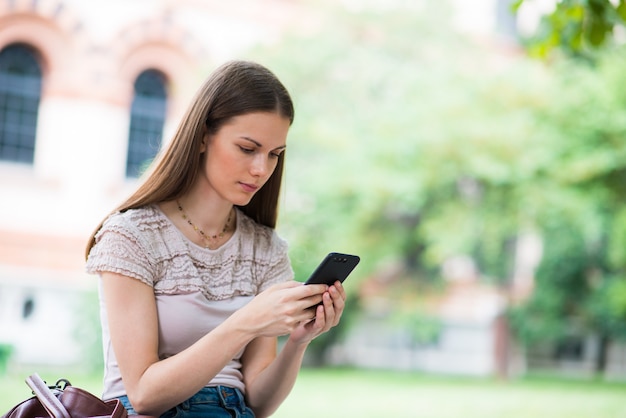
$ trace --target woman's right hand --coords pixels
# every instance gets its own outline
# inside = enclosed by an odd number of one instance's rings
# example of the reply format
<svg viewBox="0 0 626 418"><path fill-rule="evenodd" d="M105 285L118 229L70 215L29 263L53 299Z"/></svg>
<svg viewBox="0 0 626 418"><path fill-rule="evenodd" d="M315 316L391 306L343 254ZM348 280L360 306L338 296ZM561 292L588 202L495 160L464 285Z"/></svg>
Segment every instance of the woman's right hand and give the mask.
<svg viewBox="0 0 626 418"><path fill-rule="evenodd" d="M244 307L234 314L232 319L240 320L242 327L258 336L275 337L289 334L300 324L314 319L316 315L314 306L322 301L322 295L328 290L328 286L323 284L308 285L295 281L290 281L274 285L257 295Z"/></svg>

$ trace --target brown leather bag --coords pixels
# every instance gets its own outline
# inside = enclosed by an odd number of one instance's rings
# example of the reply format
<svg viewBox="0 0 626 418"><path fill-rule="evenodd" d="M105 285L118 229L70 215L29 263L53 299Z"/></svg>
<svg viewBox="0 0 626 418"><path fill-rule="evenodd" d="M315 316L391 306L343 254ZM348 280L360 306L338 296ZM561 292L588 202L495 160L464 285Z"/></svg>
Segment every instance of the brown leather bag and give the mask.
<svg viewBox="0 0 626 418"><path fill-rule="evenodd" d="M58 418L85 418L89 417L110 418L127 418L127 411L118 399L104 401L85 390L73 386L66 380L60 379L54 387L48 387L37 373L27 377L26 382L35 395L15 406L0 418L41 418L45 417Z"/></svg>

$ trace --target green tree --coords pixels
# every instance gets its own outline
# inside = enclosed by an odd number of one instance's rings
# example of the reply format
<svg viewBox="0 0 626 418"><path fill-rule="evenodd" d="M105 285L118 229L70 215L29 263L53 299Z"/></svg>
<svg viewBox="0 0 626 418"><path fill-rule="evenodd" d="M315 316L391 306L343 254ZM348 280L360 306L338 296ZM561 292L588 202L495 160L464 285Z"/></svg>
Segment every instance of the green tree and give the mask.
<svg viewBox="0 0 626 418"><path fill-rule="evenodd" d="M608 343L613 340L626 338L625 328L620 325L625 319L626 303L621 295L626 281L626 247L624 243L625 224L623 202L626 174L626 94L624 87L626 70L626 63L620 50L601 52L594 67L566 60L552 66L555 74L553 93L559 99L537 113L537 119L552 131L550 143L554 150L552 163L545 175L552 187L558 191L559 200L553 200L537 219L542 231L546 249L537 277L537 285L530 302L513 312L514 323L521 337L527 341L556 340L567 332L565 325L568 319L574 319L580 331L600 335L601 348L597 364L598 372L604 368Z"/></svg>
<svg viewBox="0 0 626 418"><path fill-rule="evenodd" d="M564 68L560 59L554 70L565 74L564 81L569 83L566 90L566 97L545 116L555 123L555 137L561 152L556 167L563 175L553 175L565 187L575 193L584 193L584 198L579 200L586 209L586 216L577 216L577 225L571 226L582 233L583 247L579 247L581 260L587 260L584 275L589 283L580 285L587 290L578 301L578 314L590 331L600 334L601 348L596 369L602 370L605 364L608 341L615 339L626 339L624 290L626 286L626 245L624 229L626 225L623 207L626 178L624 159L626 93L624 89L624 72L626 68L617 30L626 24L626 2L603 0L562 0L557 2L555 10L544 18L537 34L528 40L527 46L530 54L546 58L556 51L562 51L568 56L592 59L595 64L591 69L581 66ZM525 335L530 336L533 322L523 315L519 325ZM525 309L535 310L542 305L541 298L536 295ZM545 278L539 282L537 292L554 293L546 290L547 282ZM533 0L518 0L513 7L517 8Z"/></svg>
<svg viewBox="0 0 626 418"><path fill-rule="evenodd" d="M481 261L481 269L496 282L503 281L510 264L510 244L524 219L530 224L532 209L519 205L533 185L525 181L548 160L537 143L538 138L527 133L533 127L526 106L544 100L540 94L547 77L540 63L524 60L508 72L485 64L497 58L457 33L449 21L450 11L443 1L424 11L418 8L352 11L332 8L323 27L334 29L312 36L296 36L285 39L278 48L260 50L257 56L272 66L293 93L297 110L296 121L290 135L285 208L280 227L291 243L291 255L298 279L305 279L325 253L332 250L362 254L362 263L345 286L353 296L360 280L393 263L404 267L406 279L422 286L411 293L420 298L426 287L439 291L439 266L449 255L471 254Z"/></svg>
<svg viewBox="0 0 626 418"><path fill-rule="evenodd" d="M622 0L617 1L605 0L555 0L555 10L544 16L536 34L529 39L529 51L536 56L545 57L556 49L560 49L571 55L578 56L588 56L601 47L613 42L616 28L625 26L626 20L626 2ZM524 3L532 3L534 0L515 0L512 8L517 11Z"/></svg>
<svg viewBox="0 0 626 418"><path fill-rule="evenodd" d="M564 336L568 318L580 318L587 332L600 332L607 338L619 338L624 311L620 296L611 296L611 303L603 303L610 294L623 295L621 282L625 265L626 216L620 216L625 180L626 86L624 61L618 53L599 56L594 68L575 60L558 59L548 64L521 56L504 57L457 34L449 22L450 12L442 2L425 12L417 7L348 10L328 2L322 34L289 37L276 48L257 50L257 57L270 64L293 92L297 110L296 121L290 135L285 209L280 227L289 240L297 279L304 280L327 251L343 251L361 254L363 262L345 286L353 296L361 280L393 262L403 265L407 279L438 290L439 266L450 256L467 253L477 259L483 279L507 288L512 266L512 254L518 234L527 230L538 232L547 244L533 299L516 311L516 332L528 341Z"/></svg>

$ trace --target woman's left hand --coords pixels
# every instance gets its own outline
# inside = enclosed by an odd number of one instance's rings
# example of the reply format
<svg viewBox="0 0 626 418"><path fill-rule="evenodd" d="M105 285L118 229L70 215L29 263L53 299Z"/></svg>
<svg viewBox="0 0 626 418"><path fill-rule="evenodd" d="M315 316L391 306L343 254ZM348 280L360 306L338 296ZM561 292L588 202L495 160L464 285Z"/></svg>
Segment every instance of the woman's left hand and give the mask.
<svg viewBox="0 0 626 418"><path fill-rule="evenodd" d="M336 281L332 286L329 286L328 291L323 294L322 304L312 309L316 309L316 317L310 321L301 323L290 335L290 340L297 344L306 344L315 338L338 324L345 307L346 293L340 281Z"/></svg>

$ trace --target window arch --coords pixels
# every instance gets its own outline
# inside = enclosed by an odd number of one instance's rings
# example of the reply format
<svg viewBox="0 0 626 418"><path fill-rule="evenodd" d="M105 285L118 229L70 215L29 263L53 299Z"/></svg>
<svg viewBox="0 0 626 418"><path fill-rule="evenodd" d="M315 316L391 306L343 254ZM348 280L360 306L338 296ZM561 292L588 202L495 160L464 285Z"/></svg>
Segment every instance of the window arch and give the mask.
<svg viewBox="0 0 626 418"><path fill-rule="evenodd" d="M136 80L134 86L134 96L131 108L131 116L129 133L126 170L126 176L135 178L140 176L156 155L161 146L167 101L165 76L159 71L150 69L141 73Z"/></svg>
<svg viewBox="0 0 626 418"><path fill-rule="evenodd" d="M21 44L12 44L0 51L0 160L31 164L34 160L34 155L39 105L41 95L42 73L35 51L27 45Z"/></svg>

